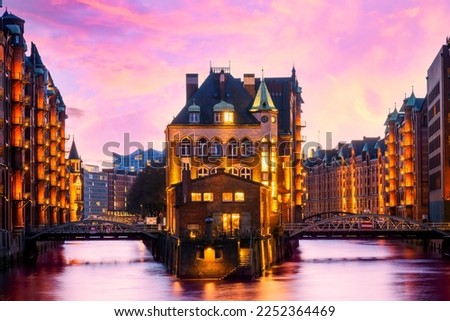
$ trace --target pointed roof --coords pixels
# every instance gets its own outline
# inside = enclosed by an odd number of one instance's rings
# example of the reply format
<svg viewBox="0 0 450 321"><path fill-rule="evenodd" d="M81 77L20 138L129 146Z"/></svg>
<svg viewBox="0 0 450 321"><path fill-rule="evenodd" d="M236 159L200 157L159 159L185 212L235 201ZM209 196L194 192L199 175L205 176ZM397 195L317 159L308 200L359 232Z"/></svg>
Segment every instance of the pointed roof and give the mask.
<svg viewBox="0 0 450 321"><path fill-rule="evenodd" d="M36 46L32 41L31 46L31 50L30 59L33 64L34 64L35 68L40 68L44 67L44 65L42 61L42 59Z"/></svg>
<svg viewBox="0 0 450 321"><path fill-rule="evenodd" d="M260 111L277 110L277 109L274 104L271 96L268 90L265 82L263 78L259 87L252 106L250 110L252 112Z"/></svg>
<svg viewBox="0 0 450 321"><path fill-rule="evenodd" d="M72 143L68 158L69 159L81 159L78 153L75 142L73 139Z"/></svg>
<svg viewBox="0 0 450 321"><path fill-rule="evenodd" d="M15 15L11 12L8 12L6 9L2 16L3 19L6 20L5 23L19 23L23 25L26 22L23 19Z"/></svg>

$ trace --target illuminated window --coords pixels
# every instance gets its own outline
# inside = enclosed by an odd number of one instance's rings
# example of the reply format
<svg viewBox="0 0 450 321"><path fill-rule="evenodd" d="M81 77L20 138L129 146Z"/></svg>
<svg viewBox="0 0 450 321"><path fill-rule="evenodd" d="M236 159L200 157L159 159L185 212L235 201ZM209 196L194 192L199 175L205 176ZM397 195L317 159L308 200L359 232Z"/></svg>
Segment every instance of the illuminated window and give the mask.
<svg viewBox="0 0 450 321"><path fill-rule="evenodd" d="M213 200L213 193L209 192L207 193L203 193L203 200L205 201L212 202Z"/></svg>
<svg viewBox="0 0 450 321"><path fill-rule="evenodd" d="M252 172L250 168L244 167L245 168L241 168L241 172L240 175L242 178L249 179L249 180L252 179Z"/></svg>
<svg viewBox="0 0 450 321"><path fill-rule="evenodd" d="M233 200L233 193L229 192L226 192L222 193L222 201L225 202L232 202Z"/></svg>
<svg viewBox="0 0 450 321"><path fill-rule="evenodd" d="M243 192L235 192L234 196L234 200L237 202L244 202L245 200L245 193Z"/></svg>
<svg viewBox="0 0 450 321"><path fill-rule="evenodd" d="M237 176L239 176L239 170L237 168L233 167L229 170L230 175L231 174Z"/></svg>
<svg viewBox="0 0 450 321"><path fill-rule="evenodd" d="M191 194L191 198L193 202L197 202L202 201L202 195L203 194L194 192L192 193Z"/></svg>
<svg viewBox="0 0 450 321"><path fill-rule="evenodd" d="M234 121L234 112L224 112L223 117L224 124L225 123L233 123Z"/></svg>
<svg viewBox="0 0 450 321"><path fill-rule="evenodd" d="M223 220L223 231L227 233L232 233L236 230L239 230L240 226L240 214L236 213L231 213L233 214L228 213L224 213L222 216Z"/></svg>

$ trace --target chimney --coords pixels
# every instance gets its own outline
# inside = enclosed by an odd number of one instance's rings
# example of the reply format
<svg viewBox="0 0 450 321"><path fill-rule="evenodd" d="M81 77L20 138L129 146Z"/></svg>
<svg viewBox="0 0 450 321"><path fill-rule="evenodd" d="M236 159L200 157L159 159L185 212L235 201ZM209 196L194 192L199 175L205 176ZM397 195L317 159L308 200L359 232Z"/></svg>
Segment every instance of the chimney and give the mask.
<svg viewBox="0 0 450 321"><path fill-rule="evenodd" d="M224 70L222 69L219 77L220 87L220 96L221 100L224 100L225 98L225 84L226 78Z"/></svg>
<svg viewBox="0 0 450 321"><path fill-rule="evenodd" d="M244 87L250 95L254 98L256 94L255 81L255 74L244 74Z"/></svg>
<svg viewBox="0 0 450 321"><path fill-rule="evenodd" d="M190 169L183 169L182 172L182 192L183 198L182 202L185 203L191 201L191 173Z"/></svg>
<svg viewBox="0 0 450 321"><path fill-rule="evenodd" d="M198 87L198 74L186 74L186 102L191 98L193 94L197 91Z"/></svg>

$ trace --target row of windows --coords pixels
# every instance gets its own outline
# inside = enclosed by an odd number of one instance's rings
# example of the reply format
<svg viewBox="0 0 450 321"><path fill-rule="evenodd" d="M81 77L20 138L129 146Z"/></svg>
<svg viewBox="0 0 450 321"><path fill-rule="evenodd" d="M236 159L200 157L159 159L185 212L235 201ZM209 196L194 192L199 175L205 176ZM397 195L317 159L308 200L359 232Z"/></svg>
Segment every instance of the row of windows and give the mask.
<svg viewBox="0 0 450 321"><path fill-rule="evenodd" d="M222 202L244 202L245 200L245 193L243 192L223 192L222 195ZM192 192L191 194L191 198L193 202L202 202L200 201L208 202L212 202L214 199L214 194L211 192L206 192L202 193L198 192Z"/></svg>
<svg viewBox="0 0 450 321"><path fill-rule="evenodd" d="M248 179L252 179L252 171L250 168L244 167L240 169L233 167L228 172L233 175L242 177L243 178ZM206 167L203 167L198 170L198 177L204 177L209 175L210 174L216 174L217 172L217 167L212 168L210 169Z"/></svg>
<svg viewBox="0 0 450 321"><path fill-rule="evenodd" d="M183 156L211 156L218 157L223 156L224 152L222 144L218 140L208 141L204 138L202 138L195 143L194 146L189 138L184 138L180 143L177 152L178 155ZM229 156L236 157L239 155L244 156L248 156L255 155L255 150L253 147L253 143L248 139L244 139L240 142L234 139L230 139L226 145L226 154Z"/></svg>
<svg viewBox="0 0 450 321"><path fill-rule="evenodd" d="M215 112L214 115L214 123L221 123L230 124L234 123L234 112L229 111L227 112ZM192 123L199 123L200 121L200 113L196 112L190 112L189 115L189 122Z"/></svg>

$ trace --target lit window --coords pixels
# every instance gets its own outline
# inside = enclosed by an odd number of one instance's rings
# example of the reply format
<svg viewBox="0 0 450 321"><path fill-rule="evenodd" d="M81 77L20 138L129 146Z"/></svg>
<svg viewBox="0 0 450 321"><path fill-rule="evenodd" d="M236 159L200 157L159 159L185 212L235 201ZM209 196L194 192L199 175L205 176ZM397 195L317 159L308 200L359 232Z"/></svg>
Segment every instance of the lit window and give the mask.
<svg viewBox="0 0 450 321"><path fill-rule="evenodd" d="M239 230L240 226L240 214L235 213L229 214L231 213L225 213L222 215L223 221L223 231L227 233L231 233L235 231L235 230Z"/></svg>
<svg viewBox="0 0 450 321"><path fill-rule="evenodd" d="M244 202L245 200L245 193L243 192L235 192L234 196L234 200L237 202Z"/></svg>
<svg viewBox="0 0 450 321"><path fill-rule="evenodd" d="M223 121L226 123L233 123L234 121L234 112L224 112L223 117Z"/></svg>
<svg viewBox="0 0 450 321"><path fill-rule="evenodd" d="M237 168L233 167L229 170L230 175L231 174L237 176L239 176L239 170Z"/></svg>
<svg viewBox="0 0 450 321"><path fill-rule="evenodd" d="M202 201L202 195L201 193L197 193L193 192L192 194L191 192L191 198L193 202L197 202Z"/></svg>
<svg viewBox="0 0 450 321"><path fill-rule="evenodd" d="M213 193L209 192L207 193L203 193L203 200L205 201L212 202L213 200Z"/></svg>
<svg viewBox="0 0 450 321"><path fill-rule="evenodd" d="M249 180L252 179L252 172L250 168L247 168L245 167L241 169L241 171L240 175L242 178L249 179Z"/></svg>
<svg viewBox="0 0 450 321"><path fill-rule="evenodd" d="M225 202L232 202L233 200L233 193L229 192L226 192L222 193L222 201Z"/></svg>

